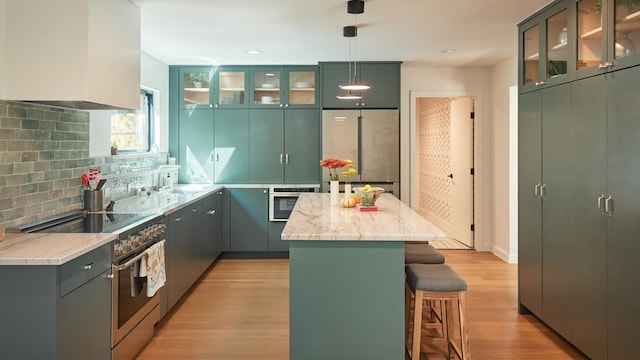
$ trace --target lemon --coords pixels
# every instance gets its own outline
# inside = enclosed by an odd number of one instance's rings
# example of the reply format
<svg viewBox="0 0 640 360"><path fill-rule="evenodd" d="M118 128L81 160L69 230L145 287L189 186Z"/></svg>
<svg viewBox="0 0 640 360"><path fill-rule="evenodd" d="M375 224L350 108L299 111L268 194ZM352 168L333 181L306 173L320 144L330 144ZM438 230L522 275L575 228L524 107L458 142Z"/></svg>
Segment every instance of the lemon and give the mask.
<svg viewBox="0 0 640 360"><path fill-rule="evenodd" d="M372 186L368 184L364 186L362 190L366 192L367 192L371 191L372 187Z"/></svg>

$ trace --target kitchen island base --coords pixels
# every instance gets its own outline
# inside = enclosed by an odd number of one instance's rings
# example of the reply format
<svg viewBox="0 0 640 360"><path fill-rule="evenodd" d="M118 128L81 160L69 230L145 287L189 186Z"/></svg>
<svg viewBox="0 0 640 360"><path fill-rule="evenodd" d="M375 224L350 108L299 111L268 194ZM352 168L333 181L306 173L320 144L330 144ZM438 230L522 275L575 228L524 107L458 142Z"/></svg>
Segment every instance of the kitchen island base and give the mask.
<svg viewBox="0 0 640 360"><path fill-rule="evenodd" d="M385 360L404 359L404 243L400 241L290 241L290 360L350 360L354 359Z"/></svg>

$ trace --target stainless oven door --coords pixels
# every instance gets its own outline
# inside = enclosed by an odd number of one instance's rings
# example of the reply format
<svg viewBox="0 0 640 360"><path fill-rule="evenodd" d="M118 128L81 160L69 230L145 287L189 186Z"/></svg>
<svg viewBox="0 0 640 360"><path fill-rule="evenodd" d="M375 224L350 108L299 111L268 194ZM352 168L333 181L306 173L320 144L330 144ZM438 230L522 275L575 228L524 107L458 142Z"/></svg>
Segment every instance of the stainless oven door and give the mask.
<svg viewBox="0 0 640 360"><path fill-rule="evenodd" d="M269 210L269 221L287 221L294 207L299 196L299 193L270 193Z"/></svg>
<svg viewBox="0 0 640 360"><path fill-rule="evenodd" d="M153 297L147 297L146 277L136 277L134 271L139 264L140 259L143 255L143 249L120 260L112 266L113 275L112 302L112 347L114 347L155 307L159 305L159 292L156 292Z"/></svg>

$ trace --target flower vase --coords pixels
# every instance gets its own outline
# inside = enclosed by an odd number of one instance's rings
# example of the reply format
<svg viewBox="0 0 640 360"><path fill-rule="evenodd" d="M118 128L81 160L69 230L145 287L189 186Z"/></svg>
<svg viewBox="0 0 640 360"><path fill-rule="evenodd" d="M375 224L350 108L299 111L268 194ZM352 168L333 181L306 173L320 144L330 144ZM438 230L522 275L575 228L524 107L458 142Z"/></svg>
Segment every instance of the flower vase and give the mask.
<svg viewBox="0 0 640 360"><path fill-rule="evenodd" d="M351 183L345 183L344 188L344 190L345 198L349 198L351 196L352 190Z"/></svg>
<svg viewBox="0 0 640 360"><path fill-rule="evenodd" d="M331 202L330 200L331 205L335 205L336 206L340 204L339 182L340 181L331 181L330 184L330 196Z"/></svg>

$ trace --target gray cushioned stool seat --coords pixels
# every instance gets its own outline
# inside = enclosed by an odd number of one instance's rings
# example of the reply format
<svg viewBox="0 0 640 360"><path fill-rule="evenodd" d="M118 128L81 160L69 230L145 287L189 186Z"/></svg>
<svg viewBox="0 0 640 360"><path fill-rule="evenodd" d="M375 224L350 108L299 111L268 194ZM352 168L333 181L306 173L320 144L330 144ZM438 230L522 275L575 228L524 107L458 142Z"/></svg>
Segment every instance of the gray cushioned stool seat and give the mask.
<svg viewBox="0 0 640 360"><path fill-rule="evenodd" d="M412 289L427 291L437 291L441 292L456 291L467 291L467 283L452 270L449 265L441 264L410 264L405 267L407 278L407 282Z"/></svg>
<svg viewBox="0 0 640 360"><path fill-rule="evenodd" d="M416 263L421 264L444 264L445 260L444 256L439 252L430 244L415 244L405 243L405 264L412 264Z"/></svg>

